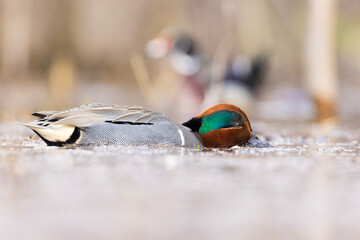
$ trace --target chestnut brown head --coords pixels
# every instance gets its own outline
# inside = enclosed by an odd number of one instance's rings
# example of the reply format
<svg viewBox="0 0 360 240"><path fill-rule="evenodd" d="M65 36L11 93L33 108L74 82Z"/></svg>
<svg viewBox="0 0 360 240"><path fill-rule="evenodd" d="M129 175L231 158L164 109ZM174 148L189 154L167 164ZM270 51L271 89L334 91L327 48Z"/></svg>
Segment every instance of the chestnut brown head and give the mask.
<svg viewBox="0 0 360 240"><path fill-rule="evenodd" d="M189 128L194 132L198 132L205 147L219 148L230 147L237 145L241 145L245 143L250 139L252 130L250 123L245 113L239 108L230 104L222 103L214 106L206 110L183 124L185 126Z"/></svg>

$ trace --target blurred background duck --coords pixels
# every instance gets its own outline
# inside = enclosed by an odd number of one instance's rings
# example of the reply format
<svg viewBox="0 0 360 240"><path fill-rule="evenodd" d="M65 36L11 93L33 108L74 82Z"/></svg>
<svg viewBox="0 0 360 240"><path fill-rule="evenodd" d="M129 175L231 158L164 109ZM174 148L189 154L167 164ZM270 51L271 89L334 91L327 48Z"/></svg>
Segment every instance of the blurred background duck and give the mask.
<svg viewBox="0 0 360 240"><path fill-rule="evenodd" d="M176 74L176 80L172 79L169 75L167 80L171 82L176 93L171 103L182 109L179 114L192 115L200 110L198 109L209 107L219 102L225 102L240 106L248 112L251 112L252 103L265 79L268 62L268 54L263 53L251 59L245 56L240 55L230 58L225 58L223 62L209 61L209 58L203 57L200 53L198 45L190 35L178 31L174 28L166 28L154 39L150 40L145 47L146 55L153 59L163 59L168 62ZM219 68L215 64L226 66L221 70L219 76L214 76L213 68ZM164 66L164 62L160 63Z"/></svg>
<svg viewBox="0 0 360 240"><path fill-rule="evenodd" d="M207 63L205 62L205 58L201 56L198 44L195 41L190 35L179 31L174 28L168 27L161 31L157 37L151 40L146 44L145 51L147 56L152 59L163 60L159 63L160 71L159 77L154 81L162 83L156 85L161 85L168 84L167 92L174 92L170 96L168 103L169 106L177 106L177 113L179 118L182 115L194 115L201 109L205 96L206 89L208 88L210 81L210 76ZM166 66L170 66L172 73L170 73Z"/></svg>
<svg viewBox="0 0 360 240"><path fill-rule="evenodd" d="M265 81L266 73L268 65L268 54L262 53L251 59L243 55L238 55L228 60L224 74L219 84L213 84L208 93L210 99L207 104L210 105L215 101L221 101L230 103L239 106L241 106L244 111L251 113L254 106L253 102L254 102L258 95L261 87Z"/></svg>

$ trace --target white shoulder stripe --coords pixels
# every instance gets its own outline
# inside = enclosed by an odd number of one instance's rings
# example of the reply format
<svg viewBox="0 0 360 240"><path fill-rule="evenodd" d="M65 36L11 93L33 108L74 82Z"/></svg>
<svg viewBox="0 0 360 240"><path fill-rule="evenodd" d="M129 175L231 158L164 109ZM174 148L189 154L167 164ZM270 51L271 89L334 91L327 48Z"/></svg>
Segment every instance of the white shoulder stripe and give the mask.
<svg viewBox="0 0 360 240"><path fill-rule="evenodd" d="M179 127L178 130L181 140L181 145L184 146L185 146L185 140L184 135L181 129Z"/></svg>

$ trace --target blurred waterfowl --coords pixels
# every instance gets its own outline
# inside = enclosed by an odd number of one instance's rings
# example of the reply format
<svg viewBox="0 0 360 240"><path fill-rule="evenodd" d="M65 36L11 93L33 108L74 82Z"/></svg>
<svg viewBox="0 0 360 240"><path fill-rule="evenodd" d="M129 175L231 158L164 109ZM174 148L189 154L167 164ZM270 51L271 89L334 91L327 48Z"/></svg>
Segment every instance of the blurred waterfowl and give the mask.
<svg viewBox="0 0 360 240"><path fill-rule="evenodd" d="M215 105L181 125L174 122L166 116L162 114L143 107L136 106L130 107L116 105L96 104L89 104L63 111L49 111L37 112L32 115L40 118L32 122L23 124L35 132L48 146L64 146L68 145L81 146L104 145L143 146L181 146L193 148L211 147L212 148L223 148L246 144L256 147L269 147L270 145L262 142L253 134L250 122L245 113L239 108L233 105L223 103Z"/></svg>
<svg viewBox="0 0 360 240"><path fill-rule="evenodd" d="M145 47L146 55L151 58L156 59L160 59L165 58L169 62L171 67L177 75L175 78L181 83L173 83L172 85L177 88L177 92L181 92L182 97L185 93L187 98L181 97L175 97L178 105L190 106L186 100L187 99L191 99L192 105L195 109L195 112L198 112L204 99L206 90L208 86L210 79L208 67L204 59L201 55L198 46L193 38L187 34L179 31L174 28L168 27L161 31L157 37L149 41ZM174 78L167 76L168 81L174 81Z"/></svg>
<svg viewBox="0 0 360 240"><path fill-rule="evenodd" d="M264 53L255 57L251 60L243 56L239 55L230 60L227 67L225 75L225 84L233 85L234 84L239 85L246 89L254 95L255 95L257 91L261 85L264 81L264 79L268 63L268 55Z"/></svg>
<svg viewBox="0 0 360 240"><path fill-rule="evenodd" d="M202 64L201 59L199 52L198 47L192 37L184 33L182 33L173 28L168 27L161 31L157 37L149 41L146 46L145 49L147 56L154 59L162 58L168 56L170 57L170 60L173 67L179 74L186 76L190 76L199 73Z"/></svg>
<svg viewBox="0 0 360 240"><path fill-rule="evenodd" d="M257 95L259 89L264 82L265 77L268 64L268 54L262 53L251 59L241 55L237 55L237 56L229 60L224 77L224 81L222 91L222 101L228 102L237 105L241 106L245 111L251 111L251 104L254 100Z"/></svg>
<svg viewBox="0 0 360 240"><path fill-rule="evenodd" d="M264 81L268 64L268 56L270 55L263 51L252 59L245 56L240 55L230 58L226 56L221 59L214 59L210 65L210 60L201 56L197 45L192 37L173 28L165 28L156 38L148 42L146 46L146 52L148 56L154 59L168 57L172 67L178 74L183 82L183 86L177 90L182 96L186 94L194 96L192 100L192 107L197 103L198 108L211 106L215 103L220 102L225 102L240 106L245 110L250 112L252 109L251 105ZM216 68L220 73L214 72ZM170 82L174 78L168 78ZM180 101L185 101L183 97Z"/></svg>

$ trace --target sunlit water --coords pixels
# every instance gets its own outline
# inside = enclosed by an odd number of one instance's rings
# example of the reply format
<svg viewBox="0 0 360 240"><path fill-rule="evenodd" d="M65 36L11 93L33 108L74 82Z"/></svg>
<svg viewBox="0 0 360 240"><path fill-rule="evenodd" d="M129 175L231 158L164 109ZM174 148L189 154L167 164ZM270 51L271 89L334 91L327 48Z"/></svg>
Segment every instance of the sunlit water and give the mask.
<svg viewBox="0 0 360 240"><path fill-rule="evenodd" d="M253 126L263 139L277 147L261 149L241 147L225 150L202 150L178 148L116 147L112 146L76 149L48 147L38 139L29 138L32 133L20 125L0 124L0 239L176 239L357 239L360 235L360 185L359 130L343 127L322 127L318 125L289 125L258 123Z"/></svg>

